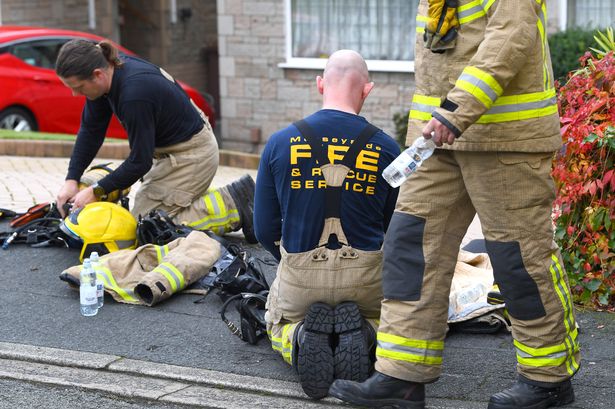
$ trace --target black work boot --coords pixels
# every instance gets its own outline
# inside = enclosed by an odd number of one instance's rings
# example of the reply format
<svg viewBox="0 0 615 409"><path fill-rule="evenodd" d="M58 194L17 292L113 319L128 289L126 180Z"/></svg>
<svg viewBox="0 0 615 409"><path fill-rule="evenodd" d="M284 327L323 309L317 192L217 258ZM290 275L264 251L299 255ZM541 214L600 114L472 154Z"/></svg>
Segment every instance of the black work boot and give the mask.
<svg viewBox="0 0 615 409"><path fill-rule="evenodd" d="M574 392L570 380L565 381L552 387L544 387L531 384L520 377L512 387L501 392L494 394L490 399L488 409L542 409L554 406L562 406L570 403L574 401Z"/></svg>
<svg viewBox="0 0 615 409"><path fill-rule="evenodd" d="M345 380L338 380L334 381L329 391L330 395L344 401L352 404L374 408L390 408L421 409L425 409L425 397L424 384L407 381L388 376L377 371L375 371L373 375L365 381L361 383Z"/></svg>
<svg viewBox="0 0 615 409"><path fill-rule="evenodd" d="M368 333L364 327L367 324L361 315L357 304L353 302L345 302L338 304L335 308L335 333L338 334L338 342L334 354L334 358L335 378L351 380L361 382L367 379L371 371L371 364L369 354L369 346L366 337Z"/></svg>
<svg viewBox="0 0 615 409"><path fill-rule="evenodd" d="M227 186L230 194L238 210L243 233L246 240L249 244L254 244L258 242L254 234L253 219L254 200L255 188L255 182L249 174L246 174L236 181L233 182Z"/></svg>
<svg viewBox="0 0 615 409"><path fill-rule="evenodd" d="M297 340L296 345L298 349L296 367L303 390L310 398L320 399L326 396L334 377L333 350L331 346L332 342L331 338L333 333L335 318L333 310L328 304L318 302L311 305L302 324L298 329L296 334Z"/></svg>

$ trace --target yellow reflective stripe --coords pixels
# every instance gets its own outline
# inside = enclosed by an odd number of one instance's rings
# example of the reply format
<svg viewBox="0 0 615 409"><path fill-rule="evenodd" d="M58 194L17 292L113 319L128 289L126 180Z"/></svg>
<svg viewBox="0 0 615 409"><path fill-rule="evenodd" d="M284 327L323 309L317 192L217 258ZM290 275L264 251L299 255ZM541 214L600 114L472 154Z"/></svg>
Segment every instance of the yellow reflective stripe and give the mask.
<svg viewBox="0 0 615 409"><path fill-rule="evenodd" d="M381 341L397 345L420 349L426 349L442 351L444 348L444 341L432 340L422 340L412 339L390 334L378 332L377 337L378 341Z"/></svg>
<svg viewBox="0 0 615 409"><path fill-rule="evenodd" d="M564 312L564 326L566 329L566 335L563 342L557 345L547 347L533 348L514 340L514 344L517 350L517 359L519 364L532 367L558 366L565 365L567 373L571 376L578 371L579 365L574 356L579 350L578 337L578 329L574 320L572 300L565 278L565 273L560 264L557 255L552 253L550 270L555 291L562 304Z"/></svg>
<svg viewBox="0 0 615 409"><path fill-rule="evenodd" d="M495 78L485 71L479 69L479 68L472 66L468 66L464 68L463 73L470 75L474 77L480 81L484 83L499 97L503 93L503 89L500 85Z"/></svg>
<svg viewBox="0 0 615 409"><path fill-rule="evenodd" d="M168 262L164 262L155 268L153 271L161 274L165 276L170 284L173 292L177 292L185 287L185 281L182 273L172 264Z"/></svg>
<svg viewBox="0 0 615 409"><path fill-rule="evenodd" d="M463 71L459 78L457 80L455 86L469 93L479 100L486 108L490 108L495 101L503 92L502 88L495 78L486 72L472 66L468 66Z"/></svg>
<svg viewBox="0 0 615 409"><path fill-rule="evenodd" d="M516 340L513 340L514 345L518 350L518 352L523 352L529 356L538 357L542 357L550 355L554 355L566 351L566 346L564 342L557 345L545 347L535 348L530 347L523 344ZM575 329L574 333L575 339L579 331Z"/></svg>
<svg viewBox="0 0 615 409"><path fill-rule="evenodd" d="M513 112L500 114L486 114L481 117L475 122L481 124L506 122L523 120L542 117L552 115L558 113L557 105L544 108L526 110L517 112Z"/></svg>
<svg viewBox="0 0 615 409"><path fill-rule="evenodd" d="M567 372L572 376L579 368L579 364L573 356L579 350L579 346L577 338L578 330L573 315L573 309L572 298L565 280L565 272L561 266L558 257L552 253L551 258L552 263L550 269L555 289L564 310L564 324L566 328L567 334L565 341L568 353L568 358L566 361Z"/></svg>
<svg viewBox="0 0 615 409"><path fill-rule="evenodd" d="M442 357L444 346L444 341L424 340L420 340L405 338L400 336L378 332L376 354L377 356L391 359L428 365L440 365L442 362Z"/></svg>
<svg viewBox="0 0 615 409"><path fill-rule="evenodd" d="M430 20L427 16L417 15L416 20L416 32L419 33L424 33L426 24L426 22Z"/></svg>
<svg viewBox="0 0 615 409"><path fill-rule="evenodd" d="M517 354L517 362L522 365L526 366L535 367L558 366L562 365L566 361L566 357L564 353L564 355L560 357L556 358L525 358Z"/></svg>
<svg viewBox="0 0 615 409"><path fill-rule="evenodd" d="M568 372L572 375L574 372L570 373L570 366L568 362L572 356L568 343L568 337L576 341L578 335L578 331L576 328L572 333L567 335L567 339L565 341L558 345L548 347L532 348L522 344L514 339L514 344L517 349L517 359L520 364L533 367L558 366L566 364Z"/></svg>
<svg viewBox="0 0 615 409"><path fill-rule="evenodd" d="M155 248L157 256L157 261L159 265L161 263L163 258L168 254L168 245L165 245L161 246L155 245Z"/></svg>
<svg viewBox="0 0 615 409"><path fill-rule="evenodd" d="M466 24L486 15L489 10L495 1L496 0L475 0L468 3L457 8L459 23L462 24Z"/></svg>
<svg viewBox="0 0 615 409"><path fill-rule="evenodd" d="M414 363L418 363L428 365L442 365L442 357L421 356L421 355L392 351L378 347L376 349L376 356L389 359Z"/></svg>
<svg viewBox="0 0 615 409"><path fill-rule="evenodd" d="M549 90L525 94L502 96L498 97L489 110L479 118L476 122L481 124L505 122L522 120L552 115L557 113L557 102L554 88L547 89ZM440 106L440 99L436 97L431 97L422 95L414 94L411 109L409 115L409 119L427 120L431 119L431 113Z"/></svg>
<svg viewBox="0 0 615 409"><path fill-rule="evenodd" d="M431 119L431 114L434 110L440 106L441 102L440 98L421 95L414 93L411 108L409 114L409 118L412 119L424 120L427 121Z"/></svg>
<svg viewBox="0 0 615 409"><path fill-rule="evenodd" d="M267 331L268 336L269 336L272 347L273 350L281 352L282 350L282 338L273 337L271 331Z"/></svg>
<svg viewBox="0 0 615 409"><path fill-rule="evenodd" d="M479 124L505 122L528 119L551 115L557 113L557 102L554 88L548 90L539 92L499 97L488 111L477 120Z"/></svg>
<svg viewBox="0 0 615 409"><path fill-rule="evenodd" d="M546 101L556 97L556 93L554 88L548 90L532 93L514 95L502 96L499 97L494 104L494 107L502 106L507 105L519 104L542 101Z"/></svg>
<svg viewBox="0 0 615 409"><path fill-rule="evenodd" d="M293 346L293 342L291 342L291 334L294 334L295 330L299 323L294 323L285 325L284 326L282 332L282 349L281 353L284 360L288 363L292 365Z"/></svg>
<svg viewBox="0 0 615 409"><path fill-rule="evenodd" d="M540 34L541 40L541 45L543 61L543 82L545 90L551 87L553 83L552 74L548 64L548 54L547 49L548 45L548 41L546 33L547 21L547 13L546 2L541 4L541 11L537 23L538 30Z"/></svg>
<svg viewBox="0 0 615 409"><path fill-rule="evenodd" d="M284 361L292 365L292 359L293 343L290 339L290 334L294 334L296 328L299 323L294 323L282 326L282 336L279 338L273 336L272 332L268 329L267 333L272 345L272 349L280 353L283 357Z"/></svg>
<svg viewBox="0 0 615 409"><path fill-rule="evenodd" d="M424 121L429 121L432 117L431 113L424 112L415 110L411 110L409 114L409 118L412 119L416 119Z"/></svg>
<svg viewBox="0 0 615 409"><path fill-rule="evenodd" d="M102 281L105 287L115 292L123 299L128 302L132 303L136 303L140 302L134 297L133 291L129 289L125 289L120 287L115 280L111 271L107 268L101 265L96 268L96 274L98 278Z"/></svg>
<svg viewBox="0 0 615 409"><path fill-rule="evenodd" d="M225 227L230 227L231 224L240 221L240 217L237 209L227 210L227 209L220 191L214 190L202 197L207 211L208 215L201 219L190 223L187 225L198 230L213 230L220 234L225 233Z"/></svg>

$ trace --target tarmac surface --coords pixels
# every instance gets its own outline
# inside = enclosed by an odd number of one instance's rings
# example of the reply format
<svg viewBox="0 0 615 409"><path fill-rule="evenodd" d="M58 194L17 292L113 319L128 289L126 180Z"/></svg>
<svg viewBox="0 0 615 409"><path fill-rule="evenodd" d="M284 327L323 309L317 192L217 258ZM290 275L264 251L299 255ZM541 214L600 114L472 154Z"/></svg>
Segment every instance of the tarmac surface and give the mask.
<svg viewBox="0 0 615 409"><path fill-rule="evenodd" d="M0 324L0 408L179 408L196 407L219 408L289 408L348 407L332 397L314 402L303 394L294 372L271 348L266 338L253 347L232 335L218 314L222 303L217 295L211 294L203 301L199 295L180 294L154 307L124 305L106 297L104 306L95 317L86 318L79 314L78 294L57 277L67 267L78 264L78 251L61 248L33 248L23 245L15 245L4 251L0 250ZM511 336L505 332L488 335L474 335L451 332L446 340L443 374L439 381L427 386L427 408L485 409L490 395L509 386L515 378L515 357ZM577 400L567 408L615 408L615 315L597 312L577 311L577 319L581 328L582 366L574 381ZM0 156L0 207L23 211L33 204L52 200L63 182L68 160L61 158L40 158ZM275 275L275 266L266 264L270 258L260 246L244 244L240 233L233 233L229 239L242 243L252 255L264 261L263 268L270 284ZM246 173L257 174L255 170L221 167L212 184L220 187ZM476 220L464 241L480 237L480 224ZM8 230L7 221L0 223L0 231Z"/></svg>

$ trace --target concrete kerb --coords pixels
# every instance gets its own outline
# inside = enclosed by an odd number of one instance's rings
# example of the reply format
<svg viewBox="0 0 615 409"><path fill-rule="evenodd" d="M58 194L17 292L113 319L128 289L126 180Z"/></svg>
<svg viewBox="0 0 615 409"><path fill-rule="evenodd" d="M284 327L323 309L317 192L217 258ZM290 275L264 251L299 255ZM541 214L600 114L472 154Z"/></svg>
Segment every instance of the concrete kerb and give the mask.
<svg viewBox="0 0 615 409"><path fill-rule="evenodd" d="M0 139L0 155L15 156L54 157L69 157L72 151L74 143L73 141L22 140ZM259 164L260 156L255 154L232 151L220 149L220 165L248 169L257 169ZM97 156L104 158L121 160L127 158L129 153L129 146L127 142L122 141L118 142L105 142L99 151Z"/></svg>
<svg viewBox="0 0 615 409"><path fill-rule="evenodd" d="M253 407L256 400L267 407L302 407L311 407L316 404L305 396L298 383L215 371L205 369L177 366L123 358L119 356L10 343L0 342L0 378L5 378L63 386L75 386L85 389L97 390L128 398L136 398L171 402L189 405L209 407L242 407L247 400ZM318 402L318 407L338 407L342 403L330 398Z"/></svg>

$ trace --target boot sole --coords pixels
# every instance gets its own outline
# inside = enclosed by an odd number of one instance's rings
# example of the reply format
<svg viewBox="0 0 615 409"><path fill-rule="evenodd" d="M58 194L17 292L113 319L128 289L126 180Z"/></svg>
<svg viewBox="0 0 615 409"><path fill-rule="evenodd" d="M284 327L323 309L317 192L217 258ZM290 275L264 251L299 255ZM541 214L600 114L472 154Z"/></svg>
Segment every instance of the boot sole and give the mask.
<svg viewBox="0 0 615 409"><path fill-rule="evenodd" d="M345 302L335 306L335 331L339 336L339 341L334 353L334 358L335 378L350 380L361 382L365 380L369 377L370 369L370 364L368 347L362 330L363 324L363 319L360 313L357 305L353 302Z"/></svg>
<svg viewBox="0 0 615 409"><path fill-rule="evenodd" d="M319 399L326 397L329 389L334 379L334 372L333 353L330 343L330 337L333 332L335 321L335 317L332 309L329 305L322 303L316 303L311 305L306 315L304 322L305 337L303 344L299 347L297 369L301 385L304 391L310 398Z"/></svg>
<svg viewBox="0 0 615 409"><path fill-rule="evenodd" d="M567 405L575 401L574 390L571 388L559 395L553 396L550 398L530 406L525 406L521 408L515 404L510 405L508 404L501 404L489 402L488 409L545 409L551 407L558 407Z"/></svg>
<svg viewBox="0 0 615 409"><path fill-rule="evenodd" d="M255 236L254 231L252 218L253 214L254 203L255 183L251 176L247 175L244 175L237 181L231 184L229 191L238 209L242 226L242 230L245 238L248 243L252 244L259 243Z"/></svg>
<svg viewBox="0 0 615 409"><path fill-rule="evenodd" d="M333 385L329 391L329 395L346 402L356 405L372 408L408 409L425 409L425 401L412 401L392 399L383 399L373 400L360 398L354 395L347 395L343 390L339 390Z"/></svg>

